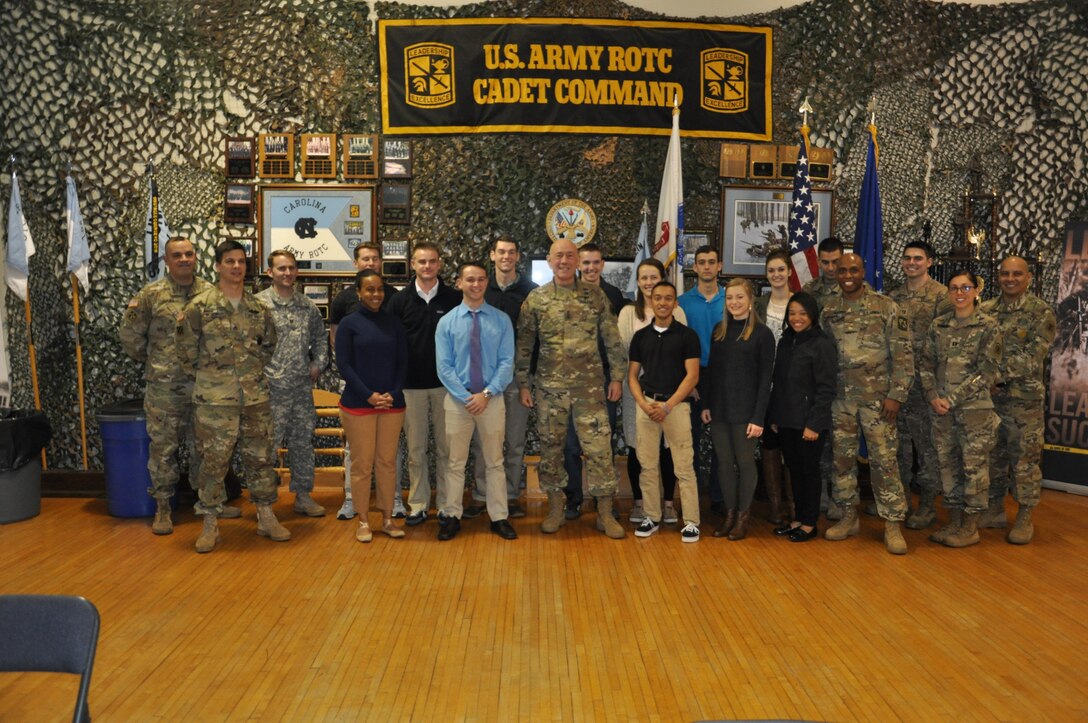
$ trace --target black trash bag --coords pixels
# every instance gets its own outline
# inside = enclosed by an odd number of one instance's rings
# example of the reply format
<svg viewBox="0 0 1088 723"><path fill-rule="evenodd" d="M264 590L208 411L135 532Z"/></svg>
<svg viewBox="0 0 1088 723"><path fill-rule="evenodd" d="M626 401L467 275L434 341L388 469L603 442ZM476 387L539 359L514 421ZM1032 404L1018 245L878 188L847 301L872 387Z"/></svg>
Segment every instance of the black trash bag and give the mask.
<svg viewBox="0 0 1088 723"><path fill-rule="evenodd" d="M19 469L39 455L47 442L51 439L52 433L51 427L45 414L36 410L20 410L0 407L0 473Z"/></svg>

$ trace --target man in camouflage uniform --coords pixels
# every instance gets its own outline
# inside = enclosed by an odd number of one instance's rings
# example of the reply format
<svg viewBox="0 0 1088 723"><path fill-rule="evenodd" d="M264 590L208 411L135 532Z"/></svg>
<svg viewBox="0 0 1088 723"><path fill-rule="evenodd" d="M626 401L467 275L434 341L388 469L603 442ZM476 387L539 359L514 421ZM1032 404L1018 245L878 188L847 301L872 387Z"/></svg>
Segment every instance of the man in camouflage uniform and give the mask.
<svg viewBox="0 0 1088 723"><path fill-rule="evenodd" d="M952 311L946 288L928 274L936 255L931 245L925 241L911 241L906 244L901 261L906 283L889 293L909 322L915 365L915 378L902 411L898 416L897 423L899 437L898 466L909 509L910 495L910 482L914 457L918 460L918 473L915 479L920 487L920 505L905 522L909 529L924 529L936 520L935 502L939 489L937 458L931 431L931 419L919 373L930 325L936 317Z"/></svg>
<svg viewBox="0 0 1088 723"><path fill-rule="evenodd" d="M536 405L541 456L539 475L542 489L548 494L549 511L541 527L544 533L555 533L564 523L563 453L569 418L573 415L574 424L586 461L588 490L597 498L597 528L613 539L624 538L624 530L612 515L613 498L618 486L612 461L611 436L605 401L606 395L600 384L604 369L596 340L602 336L611 371L606 399L619 400L625 360L615 320L606 297L599 287L578 281L575 274L579 261L574 243L562 239L551 246L547 260L554 274L552 282L531 291L522 305L516 338L515 370L522 405L529 407ZM530 370L533 348L538 342L539 350L534 391L531 387Z"/></svg>
<svg viewBox="0 0 1088 723"><path fill-rule="evenodd" d="M1005 345L1001 368L1003 381L998 384L993 393L994 407L1001 420L997 440L991 458L989 508L980 519L978 527L1006 527L1004 501L1006 491L1010 489L1019 507L1015 522L1007 537L1011 544L1027 544L1033 537L1032 510L1039 503L1042 477L1040 466L1044 426L1044 365L1050 346L1056 336L1056 317L1049 305L1028 291L1032 278L1027 261L1020 256L1009 256L999 265L998 280L1001 290L1000 297L983 302L982 311L997 319Z"/></svg>
<svg viewBox="0 0 1088 723"><path fill-rule="evenodd" d="M908 320L890 298L871 289L864 282L864 262L857 254L847 253L839 261L837 275L842 294L828 301L821 315L821 324L835 342L838 354L839 374L836 398L832 405L834 457L834 502L843 507L842 519L824 533L828 540L841 540L858 533L857 451L859 431L864 433L870 456L873 486L879 515L885 520L885 546L893 554L905 554L908 550L900 528L908 509L896 462L898 443L895 424L900 407L907 398L915 370Z"/></svg>
<svg viewBox="0 0 1088 723"><path fill-rule="evenodd" d="M256 295L269 310L276 328L277 340L276 350L265 372L270 386L273 421L273 446L285 445L288 453L290 473L290 491L296 495L293 510L298 514L314 517L325 516L325 508L314 501L311 495L314 487L314 451L312 439L317 417L313 401L313 385L328 364L329 348L322 316L313 302L295 288L297 261L291 252L277 249L268 256L269 272L273 285Z"/></svg>
<svg viewBox="0 0 1088 723"><path fill-rule="evenodd" d="M130 357L145 364L145 380L144 407L148 434L150 438L148 468L152 485L148 492L156 501L157 508L152 527L153 534L164 535L172 533L171 502L179 477L177 453L183 443L189 450L190 484L196 489L199 457L192 453L192 381L184 373L178 359L175 330L178 316L186 303L211 285L194 275L196 259L194 247L186 237L173 237L166 242L164 260L167 270L164 277L145 286L127 305L119 331L120 343ZM239 508L224 505L224 517L240 517Z"/></svg>
<svg viewBox="0 0 1088 723"><path fill-rule="evenodd" d="M211 552L219 539L217 522L225 497L223 479L236 445L245 465L250 498L257 505L258 534L279 541L290 540L290 533L277 520L270 506L277 500L269 385L264 373L276 347L276 328L265 306L244 289L246 262L244 247L234 240L222 241L215 249L215 266L219 282L193 298L178 317L177 346L183 369L193 380L193 414L197 453L201 460L196 510L204 516L204 527L196 542L197 553Z"/></svg>

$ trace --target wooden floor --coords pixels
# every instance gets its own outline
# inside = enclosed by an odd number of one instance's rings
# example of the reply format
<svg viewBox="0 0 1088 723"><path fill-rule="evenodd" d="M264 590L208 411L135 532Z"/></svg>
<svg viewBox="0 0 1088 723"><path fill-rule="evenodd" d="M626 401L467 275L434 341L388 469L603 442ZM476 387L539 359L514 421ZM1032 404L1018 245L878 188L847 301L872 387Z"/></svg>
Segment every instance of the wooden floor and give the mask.
<svg viewBox="0 0 1088 723"><path fill-rule="evenodd" d="M103 622L90 700L97 721L337 720L400 721L689 721L706 719L775 718L847 721L1088 720L1088 601L1087 498L1044 490L1035 542L1023 548L1006 544L1001 531L986 530L982 544L965 550L945 549L908 530L909 556L896 558L883 552L879 521L865 517L859 538L797 545L775 538L762 520L745 542L711 539L715 517L704 521L704 540L689 546L667 527L654 538L611 541L594 530L590 514L547 537L537 530L544 509L534 502L527 519L514 521L521 538L508 543L488 533L486 517L468 522L457 540L439 544L433 520L396 542L378 535L369 546L353 541L355 522L294 517L286 499L276 506L295 538L285 545L257 537L252 505L241 520L222 520L222 544L209 556L192 552L200 522L185 512L173 536L153 537L147 520L111 519L101 500L45 499L38 518L0 527L0 593L82 594L98 605ZM63 720L76 690L75 676L0 674L0 721ZM341 500L336 489L320 489L317 498L335 510Z"/></svg>

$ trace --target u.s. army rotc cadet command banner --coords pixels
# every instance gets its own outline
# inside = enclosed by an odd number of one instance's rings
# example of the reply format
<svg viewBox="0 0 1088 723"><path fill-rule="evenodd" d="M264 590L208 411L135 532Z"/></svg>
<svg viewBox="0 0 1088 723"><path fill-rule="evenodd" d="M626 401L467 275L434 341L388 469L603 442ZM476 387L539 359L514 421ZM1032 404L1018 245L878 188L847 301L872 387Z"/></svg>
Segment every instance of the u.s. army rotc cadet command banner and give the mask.
<svg viewBox="0 0 1088 723"><path fill-rule="evenodd" d="M771 100L772 28L713 24L564 19L559 18L491 19L391 20L379 22L383 133L410 134L519 132L669 135L672 126L668 112L676 98L680 105L683 136L771 141Z"/></svg>

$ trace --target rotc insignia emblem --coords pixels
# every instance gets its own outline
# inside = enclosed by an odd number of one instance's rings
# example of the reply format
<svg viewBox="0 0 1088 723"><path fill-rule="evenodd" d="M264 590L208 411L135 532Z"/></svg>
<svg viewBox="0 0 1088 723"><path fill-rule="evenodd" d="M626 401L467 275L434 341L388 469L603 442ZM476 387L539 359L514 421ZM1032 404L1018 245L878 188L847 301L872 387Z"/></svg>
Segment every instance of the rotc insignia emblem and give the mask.
<svg viewBox="0 0 1088 723"><path fill-rule="evenodd" d="M455 102L454 79L454 47L439 43L418 43L405 48L405 68L406 104L419 108L441 108L451 105Z"/></svg>
<svg viewBox="0 0 1088 723"><path fill-rule="evenodd" d="M742 112L748 110L748 55L741 51L725 48L712 48L701 51L700 79L701 83L700 99L702 108L713 112L728 113Z"/></svg>
<svg viewBox="0 0 1088 723"><path fill-rule="evenodd" d="M546 229L548 236L553 243L562 240L570 240L578 247L592 240L596 232L597 223L595 213L591 207L585 202L577 199L564 199L555 204L549 211L546 218Z"/></svg>
<svg viewBox="0 0 1088 723"><path fill-rule="evenodd" d="M316 224L316 219L308 217L298 218L294 226L294 230L298 238L302 239L313 238L317 237L317 232L315 228Z"/></svg>

